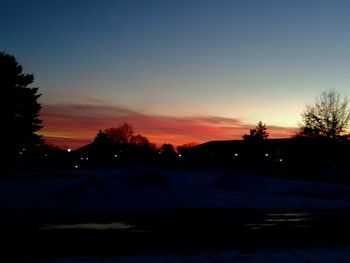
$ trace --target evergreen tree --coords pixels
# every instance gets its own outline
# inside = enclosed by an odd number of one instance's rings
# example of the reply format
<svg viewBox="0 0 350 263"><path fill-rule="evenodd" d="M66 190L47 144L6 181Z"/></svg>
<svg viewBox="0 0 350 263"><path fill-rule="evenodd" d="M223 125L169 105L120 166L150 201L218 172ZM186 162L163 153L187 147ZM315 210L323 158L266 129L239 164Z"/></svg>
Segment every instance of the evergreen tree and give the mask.
<svg viewBox="0 0 350 263"><path fill-rule="evenodd" d="M16 153L22 149L35 146L42 141L41 136L35 133L42 128L42 122L39 118L39 114L41 106L37 99L42 95L38 93L38 88L32 87L28 87L33 83L34 79L33 74L24 74L22 70L22 66L17 62L15 57L4 52L0 52L0 83L2 88L5 89L5 97L8 102L7 114L8 136L7 134L9 149L11 153Z"/></svg>
<svg viewBox="0 0 350 263"><path fill-rule="evenodd" d="M249 134L247 134L243 135L243 139L246 140L260 140L267 139L269 135L268 131L267 133L267 129L266 124L263 124L260 120L259 122L255 128L256 129L251 129Z"/></svg>
<svg viewBox="0 0 350 263"><path fill-rule="evenodd" d="M107 135L106 134L106 133L100 130L99 131L96 136L93 142L95 144L102 145L109 144L111 142Z"/></svg>

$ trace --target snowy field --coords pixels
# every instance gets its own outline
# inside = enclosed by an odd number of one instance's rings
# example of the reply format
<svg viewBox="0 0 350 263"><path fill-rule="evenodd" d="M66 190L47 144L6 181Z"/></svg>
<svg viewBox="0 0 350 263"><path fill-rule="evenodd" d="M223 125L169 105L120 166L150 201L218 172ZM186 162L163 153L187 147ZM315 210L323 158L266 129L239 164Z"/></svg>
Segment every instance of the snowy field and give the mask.
<svg viewBox="0 0 350 263"><path fill-rule="evenodd" d="M125 168L123 169L115 169L72 172L69 177L58 177L50 179L45 179L4 181L0 182L0 207L2 211L10 212L33 211L64 211L87 212L114 211L134 211L191 208L259 209L327 209L350 208L350 185L344 185L281 179L256 176L248 172L217 173L166 171L144 168Z"/></svg>
<svg viewBox="0 0 350 263"><path fill-rule="evenodd" d="M57 175L52 178L4 180L0 184L0 207L3 215L25 215L6 219L2 226L2 239L8 240L8 256L16 255L17 262L48 263L105 262L274 262L350 262L350 244L348 223L350 203L350 185L281 179L257 176L247 171L233 172L202 172L168 171L140 167L134 168L89 170ZM53 222L47 221L40 216L54 212ZM76 222L69 219L72 212L81 215ZM109 218L93 221L102 214L113 215ZM34 221L26 220L34 214ZM125 214L129 216L128 220L123 221ZM60 212L63 216L55 221Z"/></svg>
<svg viewBox="0 0 350 263"><path fill-rule="evenodd" d="M350 247L339 247L337 248L309 249L267 250L237 250L227 251L184 254L164 254L140 256L105 257L94 257L72 258L61 258L48 260L30 261L28 262L35 263L78 263L82 262L89 263L140 263L138 262L151 263L166 262L170 263L181 262L190 262L195 263L203 262L207 263L211 262L254 263L282 263L280 262L289 263L348 263L350 259Z"/></svg>

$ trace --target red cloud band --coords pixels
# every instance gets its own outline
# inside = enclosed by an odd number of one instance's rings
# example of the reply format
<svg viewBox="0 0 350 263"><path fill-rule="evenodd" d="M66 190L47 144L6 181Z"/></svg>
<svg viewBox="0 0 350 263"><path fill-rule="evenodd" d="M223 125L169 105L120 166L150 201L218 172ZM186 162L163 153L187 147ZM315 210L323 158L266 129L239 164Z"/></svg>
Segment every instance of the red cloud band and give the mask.
<svg viewBox="0 0 350 263"><path fill-rule="evenodd" d="M220 140L241 139L243 134L248 132L256 124L244 124L238 119L206 116L204 117L177 117L139 114L138 112L118 107L97 105L65 104L56 104L54 105L44 105L41 115L44 122L44 127L41 132L48 143L54 144L60 146L67 146L75 148L91 142L95 136L98 130L117 126L124 122L128 122L132 124L137 133L144 135L152 142L157 144L168 143L179 145L190 142L195 142L200 143L212 140ZM296 132L296 128L290 128L275 126L268 126L270 137L275 138L283 138L292 136Z"/></svg>

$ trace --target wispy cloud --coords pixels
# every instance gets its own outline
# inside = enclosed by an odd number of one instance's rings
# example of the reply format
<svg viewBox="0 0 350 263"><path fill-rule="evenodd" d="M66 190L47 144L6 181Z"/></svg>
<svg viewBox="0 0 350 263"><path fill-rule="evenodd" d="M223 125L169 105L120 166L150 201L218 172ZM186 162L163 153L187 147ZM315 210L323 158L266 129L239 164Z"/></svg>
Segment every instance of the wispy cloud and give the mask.
<svg viewBox="0 0 350 263"><path fill-rule="evenodd" d="M117 126L124 122L130 122L137 132L147 137L153 142L157 144L168 143L172 143L176 145L192 142L197 142L199 143L211 140L219 140L240 139L244 133L248 132L256 124L251 124L243 123L240 119L212 116L187 116L181 117L152 115L148 115L122 107L106 105L86 104L48 104L43 106L41 116L44 122L44 127L41 132L45 139L50 143L62 146L67 144L71 147L78 147L92 141L98 131ZM274 138L289 137L295 133L296 129L291 127L268 126L270 136Z"/></svg>
<svg viewBox="0 0 350 263"><path fill-rule="evenodd" d="M109 14L111 19L116 22L120 22L120 18L115 14L112 12Z"/></svg>

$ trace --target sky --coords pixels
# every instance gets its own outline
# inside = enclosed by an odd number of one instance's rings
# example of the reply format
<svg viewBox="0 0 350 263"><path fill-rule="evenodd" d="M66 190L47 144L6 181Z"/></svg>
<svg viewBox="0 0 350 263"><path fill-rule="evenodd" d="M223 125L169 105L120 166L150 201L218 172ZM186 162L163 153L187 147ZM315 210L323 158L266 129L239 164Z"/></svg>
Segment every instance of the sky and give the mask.
<svg viewBox="0 0 350 263"><path fill-rule="evenodd" d="M0 16L0 49L15 56L25 72L35 74L35 84L42 95L40 101L43 107L41 113L44 127L40 132L48 142L65 147L78 147L91 142L99 130L118 126L124 122L131 123L137 132L147 137L156 144L171 143L178 145L190 142L200 143L211 140L239 139L260 121L265 122L272 138L290 137L297 131L303 109L325 90L333 89L345 96L350 96L350 1L331 0L294 0L274 1L266 0L218 1L194 0L94 1L13 0L1 1Z"/></svg>

